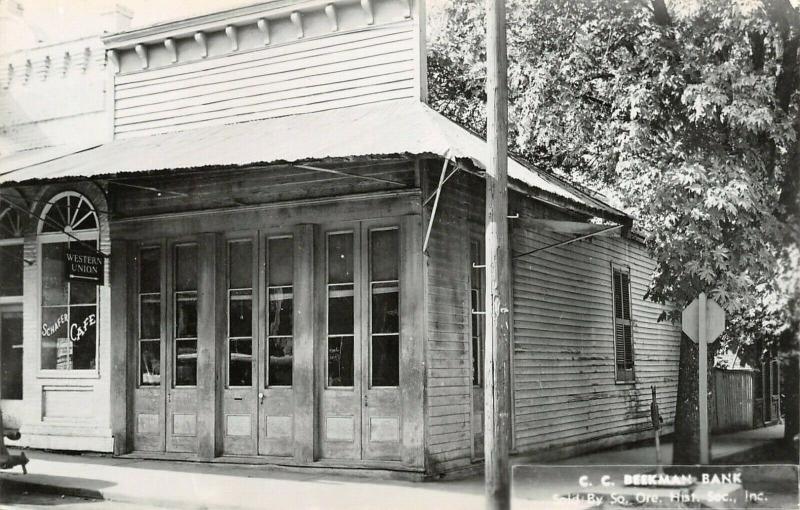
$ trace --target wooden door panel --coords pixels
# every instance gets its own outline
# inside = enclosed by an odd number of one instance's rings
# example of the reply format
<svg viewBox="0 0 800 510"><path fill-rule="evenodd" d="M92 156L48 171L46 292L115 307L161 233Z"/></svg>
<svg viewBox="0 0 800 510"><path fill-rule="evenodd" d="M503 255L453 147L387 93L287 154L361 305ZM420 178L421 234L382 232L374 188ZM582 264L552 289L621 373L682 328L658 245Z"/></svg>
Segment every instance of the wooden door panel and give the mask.
<svg viewBox="0 0 800 510"><path fill-rule="evenodd" d="M257 401L252 388L233 389L228 388L224 390L222 431L223 441L223 453L227 455L255 455L257 451L257 438L258 418L256 413Z"/></svg>
<svg viewBox="0 0 800 510"><path fill-rule="evenodd" d="M292 388L275 388L263 390L264 397L260 407L259 450L259 454L269 456L280 456L289 457L293 455L294 451L294 401Z"/></svg>
<svg viewBox="0 0 800 510"><path fill-rule="evenodd" d="M377 389L373 388L367 392L366 406L364 408L364 423L362 439L364 446L364 458L374 460L399 460L401 455L400 448L402 433L402 426L399 388L385 389Z"/></svg>
<svg viewBox="0 0 800 510"><path fill-rule="evenodd" d="M320 458L341 459L361 459L361 410L358 402L359 398L354 391L326 389L325 391L320 428Z"/></svg>
<svg viewBox="0 0 800 510"><path fill-rule="evenodd" d="M141 451L165 451L165 426L163 392L160 388L140 388L134 390L134 414L133 418L134 424L134 450Z"/></svg>

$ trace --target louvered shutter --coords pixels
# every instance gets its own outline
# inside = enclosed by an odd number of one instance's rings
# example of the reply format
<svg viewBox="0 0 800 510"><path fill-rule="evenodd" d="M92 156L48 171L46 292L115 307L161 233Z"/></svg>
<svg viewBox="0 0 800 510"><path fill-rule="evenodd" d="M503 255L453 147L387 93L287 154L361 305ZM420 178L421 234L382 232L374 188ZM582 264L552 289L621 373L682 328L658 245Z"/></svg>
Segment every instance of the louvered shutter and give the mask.
<svg viewBox="0 0 800 510"><path fill-rule="evenodd" d="M634 363L630 295L630 283L628 274L615 269L613 273L614 313L614 338L616 373L617 381L634 381Z"/></svg>

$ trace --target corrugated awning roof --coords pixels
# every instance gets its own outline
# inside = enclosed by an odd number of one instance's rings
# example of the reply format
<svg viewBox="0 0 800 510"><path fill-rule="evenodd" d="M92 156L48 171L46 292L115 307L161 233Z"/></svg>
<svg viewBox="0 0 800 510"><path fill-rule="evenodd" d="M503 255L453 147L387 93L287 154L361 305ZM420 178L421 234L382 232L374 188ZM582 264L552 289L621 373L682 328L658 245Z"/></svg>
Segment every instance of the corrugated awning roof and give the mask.
<svg viewBox="0 0 800 510"><path fill-rule="evenodd" d="M485 141L454 123L425 105L414 100L399 100L236 124L198 128L184 131L116 140L100 146L44 162L24 165L0 159L0 183L58 179L73 177L103 177L142 172L225 166L241 166L279 162L293 162L364 156L411 155L434 155L471 160L478 168L485 169L487 150ZM605 215L621 218L626 214L556 178L527 167L513 159L509 159L508 172L509 178L553 198Z"/></svg>

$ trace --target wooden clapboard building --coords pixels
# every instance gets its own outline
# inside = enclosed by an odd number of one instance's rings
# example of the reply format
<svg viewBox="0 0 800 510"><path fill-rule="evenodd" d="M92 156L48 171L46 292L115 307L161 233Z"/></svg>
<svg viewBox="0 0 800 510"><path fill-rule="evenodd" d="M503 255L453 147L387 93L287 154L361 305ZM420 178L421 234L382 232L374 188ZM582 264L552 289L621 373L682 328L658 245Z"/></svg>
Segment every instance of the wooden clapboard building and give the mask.
<svg viewBox="0 0 800 510"><path fill-rule="evenodd" d="M20 279L23 347L21 431L29 446L107 451L120 455L393 470L426 475L472 470L482 460L483 252L484 142L425 106L424 4L405 0L334 0L325 2L278 0L105 36L108 65L108 143L36 164L1 163L0 213L19 218L20 228L0 242L19 244L22 255L1 277ZM513 449L519 453L546 451L551 456L644 438L649 429L650 385L656 385L667 424L672 422L677 384L679 328L656 321L662 308L642 300L653 265L641 243L629 235L633 219L587 192L513 160L509 161L513 291ZM106 256L103 283L67 278L67 252Z"/></svg>

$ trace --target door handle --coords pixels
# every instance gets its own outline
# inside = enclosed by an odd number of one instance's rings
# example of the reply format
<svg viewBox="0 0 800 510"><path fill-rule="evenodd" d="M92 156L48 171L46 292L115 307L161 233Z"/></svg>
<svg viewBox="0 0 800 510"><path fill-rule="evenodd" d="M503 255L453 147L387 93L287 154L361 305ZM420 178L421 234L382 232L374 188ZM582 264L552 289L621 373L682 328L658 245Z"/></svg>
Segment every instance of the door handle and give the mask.
<svg viewBox="0 0 800 510"><path fill-rule="evenodd" d="M262 404L263 402L264 394L261 392L258 393L259 403Z"/></svg>
<svg viewBox="0 0 800 510"><path fill-rule="evenodd" d="M368 407L368 396L366 394L363 396L364 402L364 407Z"/></svg>

